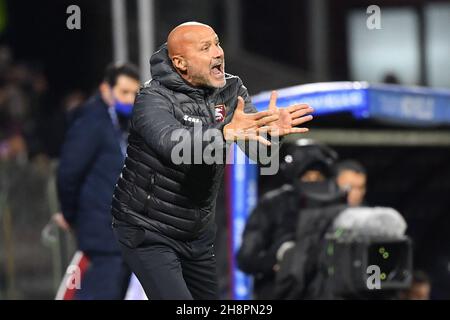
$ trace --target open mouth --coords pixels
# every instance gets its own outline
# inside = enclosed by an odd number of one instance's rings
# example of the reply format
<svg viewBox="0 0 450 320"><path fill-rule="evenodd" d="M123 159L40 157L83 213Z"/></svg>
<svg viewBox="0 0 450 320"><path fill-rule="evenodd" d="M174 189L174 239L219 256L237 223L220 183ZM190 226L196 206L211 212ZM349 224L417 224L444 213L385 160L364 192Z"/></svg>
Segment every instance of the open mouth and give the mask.
<svg viewBox="0 0 450 320"><path fill-rule="evenodd" d="M216 62L218 63L214 63L211 68L211 72L214 77L219 78L223 77L224 73L224 69L223 62Z"/></svg>

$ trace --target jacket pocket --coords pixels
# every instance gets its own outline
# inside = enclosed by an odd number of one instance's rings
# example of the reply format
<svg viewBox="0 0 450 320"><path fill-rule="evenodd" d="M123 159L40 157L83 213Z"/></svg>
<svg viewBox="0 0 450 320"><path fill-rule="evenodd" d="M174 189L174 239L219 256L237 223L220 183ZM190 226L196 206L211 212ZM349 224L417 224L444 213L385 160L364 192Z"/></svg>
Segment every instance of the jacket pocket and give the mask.
<svg viewBox="0 0 450 320"><path fill-rule="evenodd" d="M113 231L118 241L123 245L127 247L132 249L136 248L144 241L145 237L145 228L128 224L123 224L117 225L116 223L113 227Z"/></svg>

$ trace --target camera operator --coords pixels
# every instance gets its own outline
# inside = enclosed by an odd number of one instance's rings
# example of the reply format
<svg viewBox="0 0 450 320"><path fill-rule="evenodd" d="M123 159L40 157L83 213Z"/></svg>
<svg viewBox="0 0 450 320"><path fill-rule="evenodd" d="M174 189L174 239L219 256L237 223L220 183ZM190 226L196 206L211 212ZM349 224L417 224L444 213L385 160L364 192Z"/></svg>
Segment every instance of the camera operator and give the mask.
<svg viewBox="0 0 450 320"><path fill-rule="evenodd" d="M329 199L317 199L307 196L316 189L332 189L337 193L337 186L330 183L332 176L332 167L337 159L337 155L333 150L310 139L299 139L292 142L285 142L280 151L281 157L280 168L286 179L287 183L277 189L270 191L263 196L251 214L244 230L242 244L237 256L238 267L243 271L254 276L254 299L271 299L275 298L274 292L275 288L275 274L279 267L277 261L288 248L293 244L298 217L303 208L313 207Z"/></svg>
<svg viewBox="0 0 450 320"><path fill-rule="evenodd" d="M276 276L276 298L281 299L395 299L399 290L409 288L412 274L412 257L411 242L405 234L407 225L402 216L395 209L379 207L350 207L337 203L320 207L302 210L297 226L295 244L284 253L280 260L280 269Z"/></svg>

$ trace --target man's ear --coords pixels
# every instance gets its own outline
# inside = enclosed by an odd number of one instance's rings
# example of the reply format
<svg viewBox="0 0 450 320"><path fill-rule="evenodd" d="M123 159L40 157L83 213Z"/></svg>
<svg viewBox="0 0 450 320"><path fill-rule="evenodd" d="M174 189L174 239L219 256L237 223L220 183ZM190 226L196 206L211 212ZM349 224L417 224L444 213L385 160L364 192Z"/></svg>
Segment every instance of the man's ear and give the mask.
<svg viewBox="0 0 450 320"><path fill-rule="evenodd" d="M172 59L173 66L178 70L183 73L186 72L187 68L187 63L183 56L176 55L178 56L173 56Z"/></svg>
<svg viewBox="0 0 450 320"><path fill-rule="evenodd" d="M113 103L113 98L111 95L111 89L108 83L104 81L100 84L99 89L100 93L103 99L107 104L111 106Z"/></svg>
<svg viewBox="0 0 450 320"><path fill-rule="evenodd" d="M99 90L101 94L103 97L107 97L109 98L110 93L109 86L107 82L104 81L100 84L99 89Z"/></svg>

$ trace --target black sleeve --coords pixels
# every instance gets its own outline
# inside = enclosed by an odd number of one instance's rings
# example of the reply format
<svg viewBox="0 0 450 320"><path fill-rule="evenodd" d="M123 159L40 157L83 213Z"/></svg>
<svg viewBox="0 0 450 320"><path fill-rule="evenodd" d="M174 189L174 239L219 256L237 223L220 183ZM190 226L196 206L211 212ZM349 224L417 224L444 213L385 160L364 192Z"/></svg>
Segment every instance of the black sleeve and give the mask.
<svg viewBox="0 0 450 320"><path fill-rule="evenodd" d="M223 127L226 123L217 123L209 125L200 124L193 126L187 126L176 119L172 112L172 102L167 98L155 92L147 92L138 94L135 102L131 124L131 128L140 134L148 145L166 161L181 166L188 164L196 163L196 157L203 155L206 148L224 149L226 145L223 135ZM181 155L183 159L183 163L177 163Z"/></svg>

